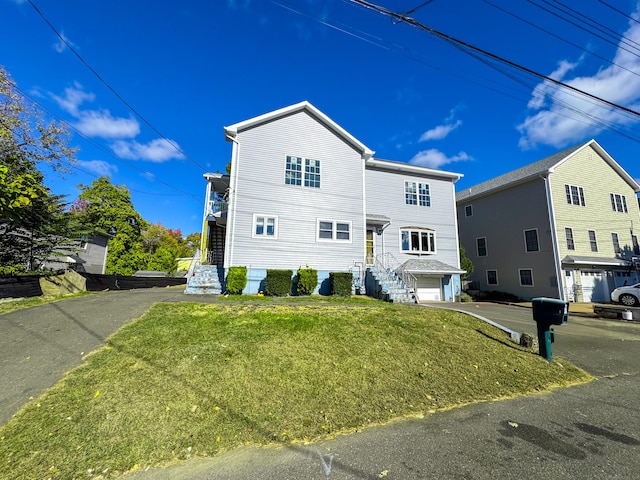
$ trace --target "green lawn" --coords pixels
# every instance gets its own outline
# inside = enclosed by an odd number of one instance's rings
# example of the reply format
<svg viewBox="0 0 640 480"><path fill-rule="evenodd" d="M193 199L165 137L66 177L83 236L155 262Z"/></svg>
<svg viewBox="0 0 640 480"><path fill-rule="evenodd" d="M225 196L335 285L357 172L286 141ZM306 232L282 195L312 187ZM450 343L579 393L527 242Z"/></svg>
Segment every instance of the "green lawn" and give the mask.
<svg viewBox="0 0 640 480"><path fill-rule="evenodd" d="M84 365L70 372L59 384L23 408L8 424L0 428L0 478L24 479L41 478L106 478L151 465L167 464L197 456L211 456L240 445L309 440L382 423L398 417L419 415L466 403L513 396L589 381L592 377L562 359L550 364L535 354L513 345L501 331L457 312L371 302L363 305L222 303L218 304L162 303L112 336L107 345L87 357Z"/></svg>

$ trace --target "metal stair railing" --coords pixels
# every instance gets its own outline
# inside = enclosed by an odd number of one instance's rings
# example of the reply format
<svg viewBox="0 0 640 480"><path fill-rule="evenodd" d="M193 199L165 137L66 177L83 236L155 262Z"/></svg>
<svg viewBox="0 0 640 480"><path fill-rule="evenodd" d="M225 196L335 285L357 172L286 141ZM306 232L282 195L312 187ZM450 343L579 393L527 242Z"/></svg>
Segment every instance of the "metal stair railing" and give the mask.
<svg viewBox="0 0 640 480"><path fill-rule="evenodd" d="M416 277L406 270L390 252L387 252L381 255L377 255L374 260L374 267L381 269L387 273L395 275L404 285L408 289L413 293L415 293L417 285L417 281Z"/></svg>

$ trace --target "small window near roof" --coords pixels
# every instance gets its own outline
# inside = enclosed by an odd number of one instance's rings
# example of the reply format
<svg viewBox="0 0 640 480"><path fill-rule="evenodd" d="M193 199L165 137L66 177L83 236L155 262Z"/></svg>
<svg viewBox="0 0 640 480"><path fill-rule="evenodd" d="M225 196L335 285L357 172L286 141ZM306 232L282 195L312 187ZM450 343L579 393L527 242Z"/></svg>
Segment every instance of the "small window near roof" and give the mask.
<svg viewBox="0 0 640 480"><path fill-rule="evenodd" d="M472 205L468 205L466 206L465 207L465 216L468 217L473 215L473 209Z"/></svg>

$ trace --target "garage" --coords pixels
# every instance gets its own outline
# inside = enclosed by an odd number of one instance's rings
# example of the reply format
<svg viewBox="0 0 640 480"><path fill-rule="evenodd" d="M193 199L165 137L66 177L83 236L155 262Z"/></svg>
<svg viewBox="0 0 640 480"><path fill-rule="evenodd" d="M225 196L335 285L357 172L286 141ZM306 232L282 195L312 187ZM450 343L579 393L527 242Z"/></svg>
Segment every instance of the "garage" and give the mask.
<svg viewBox="0 0 640 480"><path fill-rule="evenodd" d="M607 302L609 294L605 272L600 270L583 270L580 275L582 288L583 301L588 302Z"/></svg>
<svg viewBox="0 0 640 480"><path fill-rule="evenodd" d="M441 284L441 276L416 275L417 284L416 287L416 291L419 301L425 301L434 300L438 301L442 299Z"/></svg>

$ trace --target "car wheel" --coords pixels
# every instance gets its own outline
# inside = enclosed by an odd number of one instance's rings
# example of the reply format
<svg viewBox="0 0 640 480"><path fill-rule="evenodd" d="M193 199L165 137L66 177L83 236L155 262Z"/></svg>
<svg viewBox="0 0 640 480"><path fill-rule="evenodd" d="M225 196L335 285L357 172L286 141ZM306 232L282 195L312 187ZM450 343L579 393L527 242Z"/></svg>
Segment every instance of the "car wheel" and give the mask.
<svg viewBox="0 0 640 480"><path fill-rule="evenodd" d="M620 302L626 306L635 306L638 302L637 298L634 296L629 294L625 294L620 297Z"/></svg>

